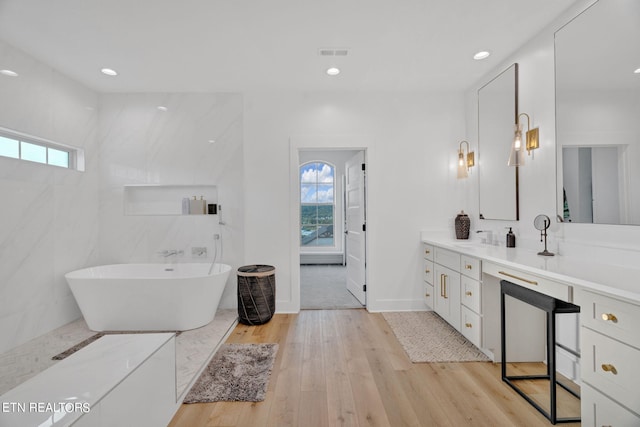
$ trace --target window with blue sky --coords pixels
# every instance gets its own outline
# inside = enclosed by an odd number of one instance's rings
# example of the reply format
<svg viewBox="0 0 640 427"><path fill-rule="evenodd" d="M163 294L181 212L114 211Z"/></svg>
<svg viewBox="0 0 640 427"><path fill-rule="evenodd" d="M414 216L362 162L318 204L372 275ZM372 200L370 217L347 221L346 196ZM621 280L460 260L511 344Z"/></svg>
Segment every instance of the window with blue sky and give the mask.
<svg viewBox="0 0 640 427"><path fill-rule="evenodd" d="M301 246L334 246L334 224L335 202L334 194L335 174L335 166L322 162L311 162L300 166L301 234Z"/></svg>
<svg viewBox="0 0 640 427"><path fill-rule="evenodd" d="M13 134L7 130L0 130L0 156L7 157L67 168L71 168L71 160L72 150L65 147L53 147L51 142L40 142L34 137L30 137L28 142L18 133Z"/></svg>

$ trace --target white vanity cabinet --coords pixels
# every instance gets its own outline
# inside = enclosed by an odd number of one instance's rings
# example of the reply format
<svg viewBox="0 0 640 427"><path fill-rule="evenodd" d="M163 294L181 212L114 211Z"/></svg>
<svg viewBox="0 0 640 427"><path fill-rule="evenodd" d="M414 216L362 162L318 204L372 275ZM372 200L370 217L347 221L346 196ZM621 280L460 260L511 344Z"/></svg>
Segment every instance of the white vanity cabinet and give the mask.
<svg viewBox="0 0 640 427"><path fill-rule="evenodd" d="M481 344L482 319L481 308L481 263L479 259L436 246L423 243L424 256L423 267L423 277L425 289L425 304L437 313L452 326L479 348Z"/></svg>
<svg viewBox="0 0 640 427"><path fill-rule="evenodd" d="M481 347L482 341L482 337L481 282L481 263L479 259L464 255L460 255L461 289L461 333L471 342L478 347Z"/></svg>
<svg viewBox="0 0 640 427"><path fill-rule="evenodd" d="M435 246L434 249L434 267L435 271L434 284L435 295L434 302L434 309L440 316L457 330L460 331L460 275L459 271L460 263L460 254L452 251Z"/></svg>
<svg viewBox="0 0 640 427"><path fill-rule="evenodd" d="M435 268L435 292L434 311L442 317L446 321L457 330L460 331L460 273L456 271L436 263Z"/></svg>
<svg viewBox="0 0 640 427"><path fill-rule="evenodd" d="M434 309L434 265L433 261L434 251L433 245L423 244L423 272L424 292L424 301L426 306L431 309Z"/></svg>
<svg viewBox="0 0 640 427"><path fill-rule="evenodd" d="M608 296L586 290L580 290L575 297L581 308L581 345L583 362L581 375L584 385L582 391L582 423L586 426L619 425L623 426L640 425L640 395L637 388L640 383L640 371L637 366L640 359L640 333L637 328L640 323L640 306Z"/></svg>

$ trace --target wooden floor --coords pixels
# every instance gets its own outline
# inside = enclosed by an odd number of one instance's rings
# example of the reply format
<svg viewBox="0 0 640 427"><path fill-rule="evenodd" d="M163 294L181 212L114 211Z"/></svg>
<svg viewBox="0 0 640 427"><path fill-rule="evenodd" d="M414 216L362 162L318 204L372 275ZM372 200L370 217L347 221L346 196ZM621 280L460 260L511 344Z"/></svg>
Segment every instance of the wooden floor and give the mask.
<svg viewBox="0 0 640 427"><path fill-rule="evenodd" d="M182 405L169 427L258 426L454 426L551 426L546 419L504 383L500 379L500 365L486 362L413 364L409 360L382 316L360 310L302 311L298 314L278 314L266 325L250 327L239 324L227 341L234 343L279 343L279 350L270 381L265 401L256 403L238 402L223 402Z"/></svg>

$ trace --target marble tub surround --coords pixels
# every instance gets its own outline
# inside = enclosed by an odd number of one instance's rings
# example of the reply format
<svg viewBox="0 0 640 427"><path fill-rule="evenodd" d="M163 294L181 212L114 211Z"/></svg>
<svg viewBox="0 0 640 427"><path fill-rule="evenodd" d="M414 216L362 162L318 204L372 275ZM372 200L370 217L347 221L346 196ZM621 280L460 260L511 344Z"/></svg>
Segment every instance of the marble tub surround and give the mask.
<svg viewBox="0 0 640 427"><path fill-rule="evenodd" d="M483 244L476 240L468 240L462 241L454 239L444 232L440 233L425 231L420 234L422 242L430 244L509 267L533 274L543 276L558 282L574 285L586 289L604 293L631 301L640 302L640 286L637 285L640 269L636 263L625 266L617 265L608 258L599 259L593 256L589 258L564 255L556 255L552 257L545 257L536 254L543 248L533 249L525 247L508 248L504 246L498 246Z"/></svg>
<svg viewBox="0 0 640 427"><path fill-rule="evenodd" d="M0 186L3 202L0 207L0 260L0 354L75 319L80 315L74 299L63 277L64 273L97 262L99 200L98 187L98 94L0 40L0 63L10 63L20 71L20 77L0 80L0 126L9 129L68 145L84 149L86 171L82 172L0 156Z"/></svg>
<svg viewBox="0 0 640 427"><path fill-rule="evenodd" d="M174 262L211 262L217 245L218 261L235 266L242 265L244 256L243 193L244 168L243 163L243 96L236 93L106 93L100 95L99 104L100 182L99 243L101 264L163 262L162 256L157 253L167 249L183 251L182 255L172 257ZM172 195L179 213L183 198L210 197L206 192L193 194L192 188L215 186L217 202L222 207L217 215L167 215L162 212L150 212L144 215L128 215L124 210L125 186L142 186L146 185L184 187L185 193ZM221 299L221 308L236 307L235 275L231 275ZM193 258L192 251L193 247L206 248L206 257ZM166 106L166 111L158 110L158 106ZM220 240L213 240L216 233L221 236Z"/></svg>
<svg viewBox="0 0 640 427"><path fill-rule="evenodd" d="M0 394L3 394L32 377L59 362L51 359L55 355L80 342L94 335L93 331L89 330L83 319L79 319L0 355ZM235 325L237 318L237 311L228 309L219 309L213 321L206 326L196 329L182 332L176 339L176 394L179 398L185 393L189 384L196 379L200 371Z"/></svg>

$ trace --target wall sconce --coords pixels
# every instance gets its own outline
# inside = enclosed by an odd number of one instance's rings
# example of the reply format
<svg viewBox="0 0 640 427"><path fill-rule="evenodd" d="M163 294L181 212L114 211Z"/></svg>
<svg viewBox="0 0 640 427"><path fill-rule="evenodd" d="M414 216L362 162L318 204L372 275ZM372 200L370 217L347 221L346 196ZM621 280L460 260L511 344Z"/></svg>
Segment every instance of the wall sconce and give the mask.
<svg viewBox="0 0 640 427"><path fill-rule="evenodd" d="M460 142L458 154L458 163L457 178L459 179L468 177L468 172L475 164L474 156L474 152L471 153L469 143L465 140ZM466 156L463 147L463 143L467 145Z"/></svg>
<svg viewBox="0 0 640 427"><path fill-rule="evenodd" d="M529 115L525 113L518 114L518 119L515 128L514 137L508 162L508 166L523 166L525 162L524 152L525 148L529 155L532 150L539 148L539 128L530 129L530 119ZM526 143L524 148L522 142L522 125L520 122L520 117L524 115L527 119Z"/></svg>

